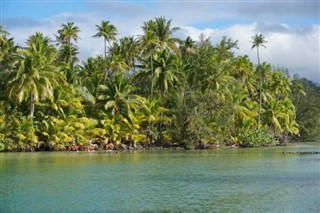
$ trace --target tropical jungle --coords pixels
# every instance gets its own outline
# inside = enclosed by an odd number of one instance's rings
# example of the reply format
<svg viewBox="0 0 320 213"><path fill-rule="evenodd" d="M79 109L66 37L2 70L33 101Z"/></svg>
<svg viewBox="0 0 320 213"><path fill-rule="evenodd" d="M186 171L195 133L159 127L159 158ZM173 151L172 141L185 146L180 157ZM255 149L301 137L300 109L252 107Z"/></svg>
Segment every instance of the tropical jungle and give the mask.
<svg viewBox="0 0 320 213"><path fill-rule="evenodd" d="M142 23L143 34L119 38L117 28L107 20L96 25L96 32L92 32L92 39L104 40L104 53L82 60L78 59L79 49L77 43L81 29L73 22L63 23L52 37L36 32L30 36L23 46L16 45L13 36L1 25L0 30L0 151L80 150L85 149L132 149L156 147L180 147L185 149L206 148L225 146L251 147L281 145L291 141L307 141L319 139L320 127L320 85L297 75L290 76L287 69L264 62L259 53L262 49L268 50L268 42L263 34L252 35L250 46L257 56L257 65L246 55L236 55L235 51L238 47L238 41L224 36L218 44L213 44L203 34L196 42L188 36L184 41L173 36L180 28L171 26L172 21L160 16Z"/></svg>

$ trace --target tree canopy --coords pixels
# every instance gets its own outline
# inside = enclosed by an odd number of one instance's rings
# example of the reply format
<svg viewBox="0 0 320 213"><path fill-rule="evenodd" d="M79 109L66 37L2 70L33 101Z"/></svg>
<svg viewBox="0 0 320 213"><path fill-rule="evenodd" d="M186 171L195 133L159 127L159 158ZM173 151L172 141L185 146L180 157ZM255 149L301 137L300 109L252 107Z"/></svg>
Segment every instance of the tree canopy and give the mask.
<svg viewBox="0 0 320 213"><path fill-rule="evenodd" d="M5 30L4 26L0 26L0 73L2 77L0 81L0 151L21 151L29 149L64 149L75 142L80 146L92 140L101 147L111 143L120 146L130 145L155 146L177 145L187 148L203 148L223 145L252 146L266 146L284 143L289 140L312 140L319 138L320 116L320 86L306 79L302 79L297 76L291 77L285 71L260 60L259 47L265 47L266 40L263 34L252 36L252 47L257 49L258 65L251 61L247 55L235 55L234 49L238 48L237 42L225 36L216 44L211 44L210 39L201 36L197 42L188 37L184 40L173 37L173 33L180 28L170 26L173 22L163 17L159 17L142 23L143 35L117 38L117 28L108 21L102 21L100 25L96 25L97 32L92 37L103 37L104 53L81 61L78 57L79 50L76 43L79 38L80 28L73 22L62 24L54 40L40 32L30 35L24 47L16 45L12 36Z"/></svg>

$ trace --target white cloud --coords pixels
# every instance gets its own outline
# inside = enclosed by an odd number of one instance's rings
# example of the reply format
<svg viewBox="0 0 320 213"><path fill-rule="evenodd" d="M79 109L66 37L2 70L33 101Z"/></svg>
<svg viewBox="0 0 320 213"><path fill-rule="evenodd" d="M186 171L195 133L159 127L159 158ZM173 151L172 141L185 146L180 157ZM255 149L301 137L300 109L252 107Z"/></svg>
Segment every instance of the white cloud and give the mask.
<svg viewBox="0 0 320 213"><path fill-rule="evenodd" d="M223 28L209 28L201 29L185 24L179 27L182 29L174 35L184 39L188 36L197 41L201 33L211 38L212 43L217 44L224 35L238 41L239 50L235 50L236 54L240 55L248 55L255 64L256 62L256 52L251 49L251 37L256 34L264 34L268 43L266 44L267 48L261 48L261 60L276 66L287 68L293 73L299 73L299 75L320 83L319 53L320 29L320 25L308 26L307 30L302 28L294 27L284 23L268 22L256 22L247 24L236 24ZM38 24L27 27L14 26L8 29L11 34L19 45L23 45L28 37L38 31L43 32L44 35L48 35L54 39L54 35L64 22L73 21L81 30L80 37L82 38L78 42L80 53L80 57L83 61L88 57L103 53L103 38L91 38L96 32L95 25L100 24L101 20L108 20L118 28L119 37L131 35L137 35L142 34L141 27L144 21L151 19L143 16L137 17L133 17L129 20L118 18L110 19L87 12L89 13L83 14L65 13L45 19ZM171 26L177 26L174 18ZM145 15L149 17L149 14Z"/></svg>
<svg viewBox="0 0 320 213"><path fill-rule="evenodd" d="M320 34L320 25L314 25L311 30L306 31L303 35L295 33L295 30L284 24L278 24L282 26L288 29L288 31L275 32L277 31L265 32L265 37L267 41L266 48L260 47L260 56L262 61L269 63L276 67L287 68L291 74L298 73L301 77L305 77L314 81L320 83L320 52L319 48ZM223 29L207 29L201 30L191 27L185 26L181 28L186 36L190 35L192 39L197 40L202 32L205 36L210 37L213 44L217 43L225 36L229 37L234 40L238 40L239 50L234 50L237 55L248 55L251 60L257 64L256 51L251 49L251 37L260 33L257 27L258 23L251 23L253 24L241 25L236 25Z"/></svg>

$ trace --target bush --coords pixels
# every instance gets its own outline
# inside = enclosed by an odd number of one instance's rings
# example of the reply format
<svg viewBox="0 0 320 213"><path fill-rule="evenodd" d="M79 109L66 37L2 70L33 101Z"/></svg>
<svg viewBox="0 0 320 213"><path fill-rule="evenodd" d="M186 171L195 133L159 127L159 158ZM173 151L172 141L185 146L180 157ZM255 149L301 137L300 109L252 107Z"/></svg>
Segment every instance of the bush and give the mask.
<svg viewBox="0 0 320 213"><path fill-rule="evenodd" d="M261 127L263 128L258 128L243 130L240 132L238 137L240 141L240 146L249 147L269 146L272 146L276 144L273 134L271 134L267 127Z"/></svg>

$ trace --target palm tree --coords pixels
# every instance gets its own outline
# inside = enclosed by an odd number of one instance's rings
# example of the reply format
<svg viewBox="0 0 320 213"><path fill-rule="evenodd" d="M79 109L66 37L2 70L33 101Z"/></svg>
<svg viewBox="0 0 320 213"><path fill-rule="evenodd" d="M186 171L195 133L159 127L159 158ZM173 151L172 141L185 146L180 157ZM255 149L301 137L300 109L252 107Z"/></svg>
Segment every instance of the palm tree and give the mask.
<svg viewBox="0 0 320 213"><path fill-rule="evenodd" d="M0 42L2 43L6 43L6 38L9 34L10 35L8 31L5 30L5 26L4 25L0 25Z"/></svg>
<svg viewBox="0 0 320 213"><path fill-rule="evenodd" d="M104 53L105 59L107 56L107 48L106 43L108 42L110 47L110 41L114 41L116 40L117 28L108 21L101 21L101 25L96 25L96 26L98 33L97 33L92 37L103 37L104 39Z"/></svg>
<svg viewBox="0 0 320 213"><path fill-rule="evenodd" d="M256 48L257 50L258 67L259 77L259 112L258 123L260 126L261 121L261 117L262 103L262 80L261 75L260 62L259 51L259 47L267 47L264 44L267 42L262 34L258 35L254 35L256 36L252 37L252 45L251 49Z"/></svg>
<svg viewBox="0 0 320 213"><path fill-rule="evenodd" d="M171 37L174 32L181 29L177 27L171 28L171 20L167 20L163 17L157 17L159 18L155 18L155 20L150 20L144 23L143 27L142 28L146 36L148 32L152 32L155 37L156 41L156 46L163 50L164 49L168 49L171 51L177 52L179 50L176 44L178 42L180 42L180 40L176 38Z"/></svg>
<svg viewBox="0 0 320 213"><path fill-rule="evenodd" d="M80 31L79 27L75 26L74 27L74 22L67 22L67 24L64 24L62 25L60 30L58 30L58 36L56 36L59 43L60 43L63 45L68 45L69 47L69 63L71 62L72 54L73 50L71 46L73 46L72 45L71 41L74 40L77 44L77 40L80 38L78 34L80 33Z"/></svg>
<svg viewBox="0 0 320 213"><path fill-rule="evenodd" d="M152 80L155 84L154 86L158 87L159 90L162 98L166 95L166 92L178 87L180 82L182 81L181 76L182 78L182 72L181 74L180 69L181 65L180 62L175 55L171 54L168 49L163 49L165 50L160 50L156 51L156 53L154 57L154 76L152 76Z"/></svg>
<svg viewBox="0 0 320 213"><path fill-rule="evenodd" d="M123 117L127 117L130 111L136 111L139 107L141 105L142 97L134 94L135 88L122 76L124 75L120 73L108 78L105 85L100 85L99 88L101 94L98 98L104 106L104 107L107 112L111 112L111 115L114 116L118 114L122 115Z"/></svg>
<svg viewBox="0 0 320 213"><path fill-rule="evenodd" d="M233 74L235 78L239 80L246 89L249 94L251 96L256 87L255 83L253 80L254 67L247 55L244 56L240 56L236 58Z"/></svg>
<svg viewBox="0 0 320 213"><path fill-rule="evenodd" d="M99 62L95 59L91 57L90 56L87 60L87 62L82 62L82 66L80 66L80 71L79 73L81 81L80 84L88 90L88 92L96 98L98 94L98 86L103 83L104 72L99 68Z"/></svg>
<svg viewBox="0 0 320 213"><path fill-rule="evenodd" d="M155 33L150 30L146 32L145 31L145 35L140 37L140 38L139 42L141 46L142 52L143 57L148 58L149 56L150 60L150 64L151 78L152 79L154 71L153 66L153 56L155 51L157 47L157 42ZM151 89L150 91L152 96L153 94L153 82L151 79Z"/></svg>
<svg viewBox="0 0 320 213"><path fill-rule="evenodd" d="M121 44L118 44L116 41L109 49L109 55L107 58L107 62L109 65L109 70L110 70L114 73L124 72L128 70L129 70L129 65L127 64L127 60L125 56L126 53L122 50Z"/></svg>
<svg viewBox="0 0 320 213"><path fill-rule="evenodd" d="M132 36L130 37L125 37L121 39L120 40L120 52L123 56L125 60L125 62L128 67L128 68L133 69L133 74L135 74L135 66L136 68L135 62L140 53L140 49L139 45L138 40Z"/></svg>
<svg viewBox="0 0 320 213"><path fill-rule="evenodd" d="M216 57L219 62L223 61L221 60L225 60L232 59L233 57L233 53L231 50L234 48L238 49L238 41L232 41L232 39L231 38L227 39L227 37L223 37L219 44L216 45L215 50L215 51L217 55Z"/></svg>
<svg viewBox="0 0 320 213"><path fill-rule="evenodd" d="M6 84L8 83L9 79L12 79L14 74L12 70L16 69L17 55L17 51L19 48L18 46L14 44L14 42L13 38L6 39L8 38L4 37L3 36L4 41L0 41L0 76L2 76L1 80L0 81L0 101L4 95L6 88Z"/></svg>
<svg viewBox="0 0 320 213"><path fill-rule="evenodd" d="M69 63L76 62L79 60L76 58L75 57L79 52L77 47L68 44L64 44L59 48L58 53L58 60L63 62L64 63Z"/></svg>
<svg viewBox="0 0 320 213"><path fill-rule="evenodd" d="M163 17L159 17L154 20L150 20L144 23L142 27L143 31L144 31L144 35L140 37L140 43L143 51L142 54L150 57L151 65L151 79L153 79L154 72L153 65L153 59L155 51L159 48L160 50L168 49L172 52L178 52L179 48L177 47L176 43L181 41L179 39L171 37L172 33L180 29L177 27L171 28L171 20L167 20ZM153 80L151 80L151 96L153 93L153 88L154 84Z"/></svg>
<svg viewBox="0 0 320 213"><path fill-rule="evenodd" d="M8 87L9 97L13 98L17 98L19 102L22 102L25 98L29 98L30 104L30 116L33 117L34 115L35 104L39 102L40 99L44 100L53 96L54 87L60 84L65 82L65 78L62 73L60 73L54 63L56 55L56 50L53 46L49 41L48 37L43 37L42 33L37 33L34 35L30 36L27 42L28 47L19 51L20 55L18 69L15 73L14 78L9 80Z"/></svg>
<svg viewBox="0 0 320 213"><path fill-rule="evenodd" d="M152 98L148 98L150 99L147 99L145 105L144 103L141 109L142 115L142 125L144 125L147 138L149 139L148 144L150 145L153 141L153 140L157 138L157 134L156 125L161 123L164 124L168 124L171 122L171 118L165 115L165 113L169 110L164 107L161 106L161 103L159 99Z"/></svg>
<svg viewBox="0 0 320 213"><path fill-rule="evenodd" d="M282 72L278 71L272 73L272 80L270 83L268 88L269 88L274 96L279 100L282 98L283 99L288 97L291 91L291 87L292 83L291 83L290 79L285 77Z"/></svg>
<svg viewBox="0 0 320 213"><path fill-rule="evenodd" d="M180 47L179 47L183 58L184 58L188 55L192 53L195 53L195 40L194 42L190 36L188 36L185 41L182 41Z"/></svg>
<svg viewBox="0 0 320 213"><path fill-rule="evenodd" d="M263 120L266 124L270 126L270 127L273 131L275 135L279 136L280 132L281 134L283 130L283 126L281 124L281 120L286 120L288 119L288 115L283 111L283 107L282 103L276 100L276 99L272 99L266 104L265 109L262 115Z"/></svg>

